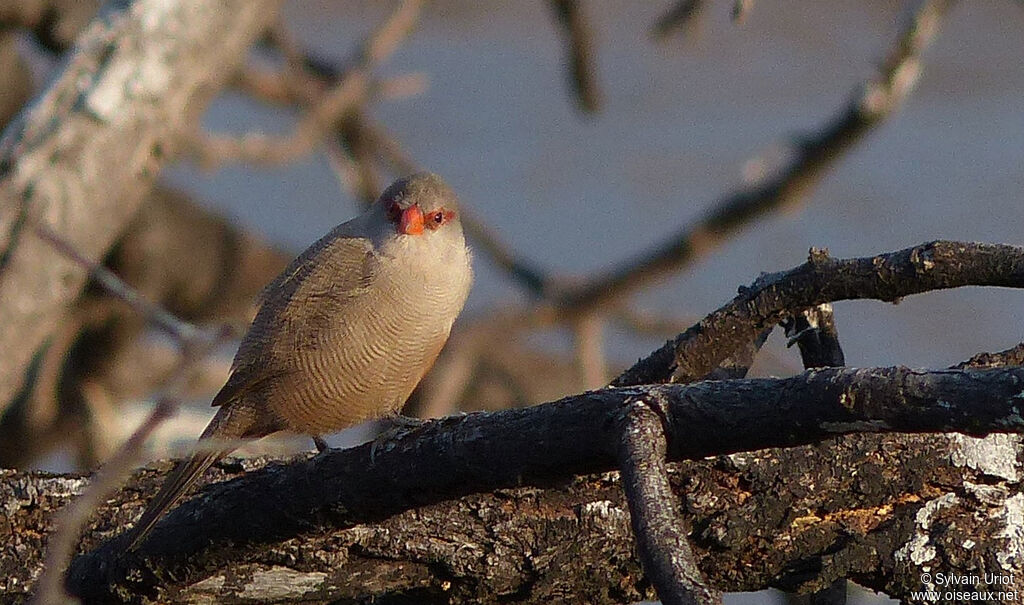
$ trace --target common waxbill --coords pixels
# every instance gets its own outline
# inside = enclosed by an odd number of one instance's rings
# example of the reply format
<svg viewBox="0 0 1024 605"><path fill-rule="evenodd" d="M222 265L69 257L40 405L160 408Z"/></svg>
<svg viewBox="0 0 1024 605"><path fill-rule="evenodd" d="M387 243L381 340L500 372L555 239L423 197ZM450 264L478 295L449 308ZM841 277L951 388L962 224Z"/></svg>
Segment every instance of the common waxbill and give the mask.
<svg viewBox="0 0 1024 605"><path fill-rule="evenodd" d="M394 182L364 214L342 224L305 250L263 290L261 307L234 357L230 378L212 402L220 408L199 439L202 446L204 440L234 441L259 438L282 430L308 434L322 444L322 435L397 412L437 357L468 294L472 277L470 255L464 240L454 193L437 175L422 172ZM136 549L158 520L212 464L236 448L230 444L197 449L190 459L178 463L131 532L128 549Z"/></svg>

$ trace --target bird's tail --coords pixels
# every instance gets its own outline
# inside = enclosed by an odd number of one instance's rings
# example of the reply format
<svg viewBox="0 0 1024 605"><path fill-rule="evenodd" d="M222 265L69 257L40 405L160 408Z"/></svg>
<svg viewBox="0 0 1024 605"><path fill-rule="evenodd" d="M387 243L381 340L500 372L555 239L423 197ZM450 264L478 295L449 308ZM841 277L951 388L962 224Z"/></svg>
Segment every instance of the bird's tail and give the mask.
<svg viewBox="0 0 1024 605"><path fill-rule="evenodd" d="M187 490L207 469L230 451L231 450L211 453L201 452L195 454L189 459L178 463L166 480L157 495L151 500L142 516L131 530L127 550L135 550L144 540L165 512L180 500Z"/></svg>
<svg viewBox="0 0 1024 605"><path fill-rule="evenodd" d="M179 463L168 476L158 493L148 504L142 516L129 533L127 551L135 550L144 540L164 513L178 502L209 467L235 449L238 445L227 445L221 449L201 447L209 444L211 439L230 439L246 436L248 423L237 414L233 414L230 406L223 406L204 431L199 440L199 449L190 458Z"/></svg>

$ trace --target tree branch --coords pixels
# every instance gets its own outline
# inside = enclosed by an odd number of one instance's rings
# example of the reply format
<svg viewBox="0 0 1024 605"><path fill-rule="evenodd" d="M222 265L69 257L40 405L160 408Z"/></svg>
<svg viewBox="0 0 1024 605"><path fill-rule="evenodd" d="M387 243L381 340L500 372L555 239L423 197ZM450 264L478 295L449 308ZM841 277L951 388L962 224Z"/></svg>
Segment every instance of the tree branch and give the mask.
<svg viewBox="0 0 1024 605"><path fill-rule="evenodd" d="M656 588L659 600L666 605L702 605L706 603L721 603L721 593L710 586L699 568L689 542L688 531L680 511L679 499L673 491L669 478L666 457L668 445L663 417L669 411L663 401L639 399L627 404L623 412L621 445L619 455L623 487L629 504L633 528L644 570Z"/></svg>
<svg viewBox="0 0 1024 605"><path fill-rule="evenodd" d="M570 68L567 79L572 89L577 107L584 113L595 113L600 110L601 98L597 83L592 36L582 4L579 0L549 0L556 19L556 24L561 30L564 40Z"/></svg>
<svg viewBox="0 0 1024 605"><path fill-rule="evenodd" d="M838 339L838 335L831 303L826 303L804 310L784 320L782 324L790 340L789 345L798 344L804 368L825 367L840 367L845 365L845 357Z"/></svg>
<svg viewBox="0 0 1024 605"><path fill-rule="evenodd" d="M599 307L681 267L715 249L725 237L767 213L798 202L840 158L875 127L895 112L916 83L920 71L919 58L921 52L936 35L941 18L949 4L949 0L926 0L919 3L903 28L893 49L886 58L879 75L861 86L844 109L818 130L797 142L793 159L779 173L717 201L706 217L674 234L648 251L601 275L596 276L562 294L557 302L563 313L581 313Z"/></svg>
<svg viewBox="0 0 1024 605"><path fill-rule="evenodd" d="M190 0L164 1L142 0L123 5L114 4L87 28L60 75L22 119L8 127L0 144L0 348L5 352L0 367L0 410L5 409L24 381L27 367L57 323L58 318L86 281L86 271L25 229L30 219L48 227L91 261L100 259L132 215L178 137L190 127L198 111L226 81L252 41L274 15L277 0Z"/></svg>
<svg viewBox="0 0 1024 605"><path fill-rule="evenodd" d="M793 447L852 432L867 431L990 433L1024 431L1019 405L1024 369L917 371L902 368L813 370L788 379L759 379L608 389L530 408L436 420L378 449L372 462L368 446L333 452L286 466L271 466L227 483L215 485L169 514L136 555L120 558L122 540L109 541L72 564L70 589L90 600L121 599L130 594L170 595L239 566L262 562L269 544L281 544L302 569L332 575L350 569L337 554L324 558L312 555L336 531L471 494L527 485L544 487L562 484L574 475L614 469L619 436L615 421L623 406L639 397L664 398L670 410L670 430L690 437L673 442L669 457L692 459L771 447ZM121 532L142 505L136 494L148 492L155 477L120 494L116 521L108 519L86 547L97 547L97 540ZM723 590L753 589L729 564L726 582L711 566L713 584ZM1016 458L974 464L989 473L1018 475ZM733 500L746 492L732 482L730 499L710 507L718 514L734 515ZM709 526L697 519L694 535L703 544L724 538L706 534ZM895 581L890 568L885 575L858 579L876 587ZM423 568L398 586L422 586L429 571ZM768 487L777 498L799 497L803 490L779 489L775 482ZM926 464L938 474L951 472L937 457ZM351 592L330 592L322 598L354 598ZM358 590L359 578L346 577L347 591ZM795 545L789 545L786 556L807 556ZM438 578L454 584L463 581L443 571ZM892 499L890 476L879 489ZM386 589L368 577L367 582L386 592L399 589L390 583ZM809 466L806 460L791 469L797 476ZM688 496L688 510L700 501L700 494ZM434 536L458 530L445 524ZM952 476L958 485L963 475L958 468ZM757 453L736 458L756 461ZM1003 545L993 534L992 549ZM950 461L948 441L942 459ZM936 493L919 493L917 502ZM962 454L974 460L981 452Z"/></svg>
<svg viewBox="0 0 1024 605"><path fill-rule="evenodd" d="M790 344L796 343L799 348L804 367L808 369L818 367L841 367L845 365L844 355L840 345L832 307L829 302L806 310L787 319L782 323L790 340ZM787 599L788 605L846 605L848 588L846 579L840 578L826 588L807 595L788 594Z"/></svg>
<svg viewBox="0 0 1024 605"><path fill-rule="evenodd" d="M783 317L809 307L840 300L875 299L895 302L902 297L927 291L974 285L985 286L1024 287L1024 247L945 241L935 241L899 251L865 258L840 260L829 257L826 251L812 250L808 262L789 271L762 276L750 288L743 288L737 297L623 373L612 384L623 386L671 381L686 382L705 376L736 349L747 345L760 331L781 321Z"/></svg>

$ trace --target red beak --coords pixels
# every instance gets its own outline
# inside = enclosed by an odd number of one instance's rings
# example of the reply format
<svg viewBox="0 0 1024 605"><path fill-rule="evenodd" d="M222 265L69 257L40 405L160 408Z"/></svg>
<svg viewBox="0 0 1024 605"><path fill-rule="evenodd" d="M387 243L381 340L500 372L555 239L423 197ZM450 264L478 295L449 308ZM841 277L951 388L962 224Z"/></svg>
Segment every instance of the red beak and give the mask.
<svg viewBox="0 0 1024 605"><path fill-rule="evenodd" d="M418 205L414 204L401 212L400 218L398 224L398 233L408 235L420 235L424 230L424 215Z"/></svg>

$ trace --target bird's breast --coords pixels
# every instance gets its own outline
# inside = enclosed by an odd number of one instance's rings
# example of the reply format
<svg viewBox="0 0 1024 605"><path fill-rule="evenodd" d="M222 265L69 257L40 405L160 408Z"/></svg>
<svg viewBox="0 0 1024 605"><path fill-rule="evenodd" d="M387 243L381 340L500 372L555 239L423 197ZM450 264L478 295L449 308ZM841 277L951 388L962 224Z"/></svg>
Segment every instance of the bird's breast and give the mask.
<svg viewBox="0 0 1024 605"><path fill-rule="evenodd" d="M327 434L372 418L380 417L398 411L438 355L468 294L470 274L468 252L464 259L448 259L442 263L415 263L381 255L371 280L360 293L333 309L322 320L311 347L293 360L297 364L285 391L275 393L270 402L275 411L293 430L309 434Z"/></svg>

